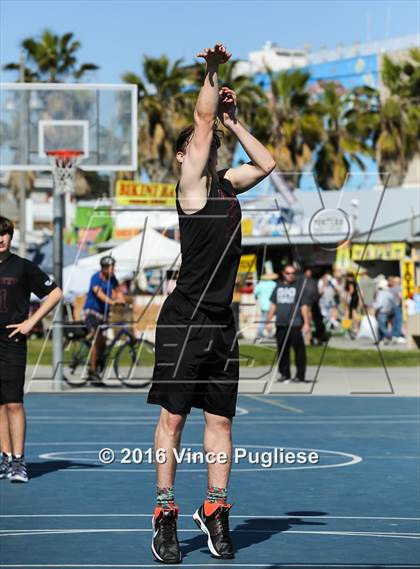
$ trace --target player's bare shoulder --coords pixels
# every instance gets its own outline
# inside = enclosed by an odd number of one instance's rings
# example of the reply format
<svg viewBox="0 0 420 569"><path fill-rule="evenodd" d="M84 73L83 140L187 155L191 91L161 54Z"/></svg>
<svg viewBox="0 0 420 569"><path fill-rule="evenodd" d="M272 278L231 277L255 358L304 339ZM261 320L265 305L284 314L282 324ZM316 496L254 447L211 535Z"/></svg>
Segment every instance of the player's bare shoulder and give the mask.
<svg viewBox="0 0 420 569"><path fill-rule="evenodd" d="M178 201L184 213L189 214L195 213L201 209L206 205L208 196L209 181L207 176L203 176L199 180L192 184L182 179L182 174L178 186Z"/></svg>

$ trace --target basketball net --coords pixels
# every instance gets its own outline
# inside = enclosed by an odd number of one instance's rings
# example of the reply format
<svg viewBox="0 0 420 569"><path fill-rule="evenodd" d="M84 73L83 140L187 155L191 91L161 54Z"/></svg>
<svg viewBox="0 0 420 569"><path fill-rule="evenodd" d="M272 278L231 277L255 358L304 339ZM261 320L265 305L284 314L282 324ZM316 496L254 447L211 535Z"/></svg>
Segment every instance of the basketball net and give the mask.
<svg viewBox="0 0 420 569"><path fill-rule="evenodd" d="M77 168L81 161L83 153L81 151L71 150L53 150L47 152L52 168L55 189L59 194L74 193L74 185L76 172Z"/></svg>

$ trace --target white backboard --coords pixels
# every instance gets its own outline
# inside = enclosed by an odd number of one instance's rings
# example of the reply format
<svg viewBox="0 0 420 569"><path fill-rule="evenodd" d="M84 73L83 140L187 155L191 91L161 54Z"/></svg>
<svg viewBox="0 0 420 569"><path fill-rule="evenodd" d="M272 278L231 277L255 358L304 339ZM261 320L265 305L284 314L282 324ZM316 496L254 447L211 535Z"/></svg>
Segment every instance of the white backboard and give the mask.
<svg viewBox="0 0 420 569"><path fill-rule="evenodd" d="M84 154L80 166L85 171L96 171L137 170L137 87L133 85L75 84L53 83L0 83L0 171L17 170L52 170L46 152L50 150L79 150Z"/></svg>

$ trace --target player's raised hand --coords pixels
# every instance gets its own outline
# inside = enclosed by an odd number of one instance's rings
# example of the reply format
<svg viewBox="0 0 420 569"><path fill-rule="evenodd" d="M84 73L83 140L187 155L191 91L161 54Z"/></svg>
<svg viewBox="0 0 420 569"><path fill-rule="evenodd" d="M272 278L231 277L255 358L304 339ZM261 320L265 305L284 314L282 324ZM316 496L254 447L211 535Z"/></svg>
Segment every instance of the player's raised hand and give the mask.
<svg viewBox="0 0 420 569"><path fill-rule="evenodd" d="M207 65L217 65L226 63L230 58L232 54L228 52L225 46L221 43L216 43L214 48L204 48L204 50L196 54L196 57L200 57L206 60Z"/></svg>
<svg viewBox="0 0 420 569"><path fill-rule="evenodd" d="M236 118L237 100L235 91L225 86L220 89L219 92L218 118L222 123L226 127L234 122Z"/></svg>

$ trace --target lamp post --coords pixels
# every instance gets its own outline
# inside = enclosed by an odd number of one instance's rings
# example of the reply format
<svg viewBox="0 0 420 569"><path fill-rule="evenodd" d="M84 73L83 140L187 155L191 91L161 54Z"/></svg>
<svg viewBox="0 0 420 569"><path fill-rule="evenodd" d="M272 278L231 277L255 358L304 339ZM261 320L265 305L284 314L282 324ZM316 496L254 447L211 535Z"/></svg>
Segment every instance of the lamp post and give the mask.
<svg viewBox="0 0 420 569"><path fill-rule="evenodd" d="M26 199L25 176L25 172L21 171L19 178L19 230L19 255L24 258L26 257L27 248L26 245ZM27 107L27 92L23 90L20 93L20 101L19 99L20 109L19 138L20 163L22 164L26 163L28 150L27 131L28 126ZM25 57L22 51L20 58L20 82L25 82Z"/></svg>

